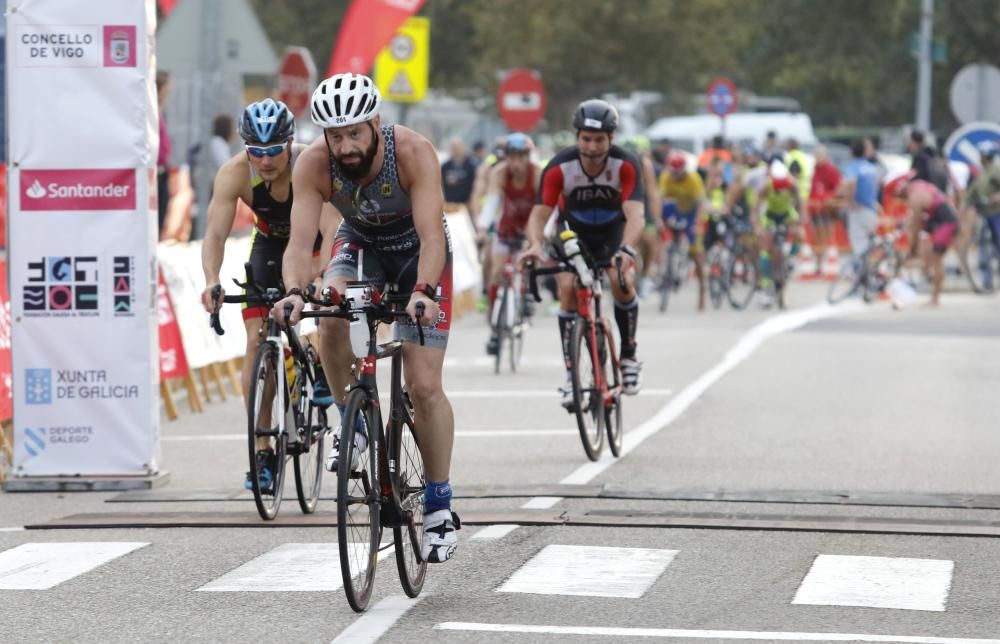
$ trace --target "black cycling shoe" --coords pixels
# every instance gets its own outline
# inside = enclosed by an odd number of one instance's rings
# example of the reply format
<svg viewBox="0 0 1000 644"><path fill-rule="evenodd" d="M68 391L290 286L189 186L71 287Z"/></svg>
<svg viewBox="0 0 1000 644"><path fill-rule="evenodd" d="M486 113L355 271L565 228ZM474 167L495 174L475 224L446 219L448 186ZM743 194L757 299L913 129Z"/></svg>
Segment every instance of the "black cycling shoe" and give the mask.
<svg viewBox="0 0 1000 644"><path fill-rule="evenodd" d="M488 355L492 355L494 356L498 354L500 345L499 338L492 336L488 342L487 345L486 351Z"/></svg>

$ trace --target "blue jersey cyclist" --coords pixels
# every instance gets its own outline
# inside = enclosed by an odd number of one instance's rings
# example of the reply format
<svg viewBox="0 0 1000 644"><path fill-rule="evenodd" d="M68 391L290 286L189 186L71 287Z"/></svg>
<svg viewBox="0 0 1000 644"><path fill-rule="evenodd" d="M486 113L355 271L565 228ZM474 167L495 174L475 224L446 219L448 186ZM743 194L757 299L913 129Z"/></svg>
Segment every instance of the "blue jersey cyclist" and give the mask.
<svg viewBox="0 0 1000 644"><path fill-rule="evenodd" d="M337 74L323 81L312 94L311 119L324 133L302 152L295 168L296 199L291 213L292 231L283 264L290 295L275 306L276 315L283 320L285 304L292 304L291 323L297 321L304 304L301 292L310 280L308 256L324 202L334 205L344 220L337 233L332 258L324 274L324 283L344 292L348 281L363 279L381 285L392 282L411 297L406 309L415 320L417 302L425 306L422 318L410 324L396 323L398 336L403 342L403 370L407 389L419 420L415 429L427 476L421 555L432 564L450 559L457 545L458 518L452 511L449 478L454 432L454 414L442 387L442 373L451 315L451 248L445 223L441 176L436 150L426 138L403 126L382 124L379 112L382 97L370 78L354 74ZM354 363L347 320L323 317L320 323L322 361L342 414L348 386L354 381L351 369ZM326 466L336 472L340 451L335 444ZM415 323L425 326L426 345L418 344ZM368 439L359 431L355 438L363 442Z"/></svg>
<svg viewBox="0 0 1000 644"><path fill-rule="evenodd" d="M559 152L544 168L538 202L532 210L527 228L529 245L521 259L541 258L543 251L543 233L545 224L555 208L559 208L558 227L575 231L580 242L596 262L609 261L618 253L626 254L625 289L621 288L614 263L608 270L614 302L615 318L621 335L621 364L624 394L633 395L639 392L641 364L636 357L636 333L639 303L634 287L634 245L638 242L644 226L644 195L641 164L637 157L613 143L619 117L616 109L604 100L592 99L580 103L574 114L573 125L577 132L577 145ZM569 374L569 351L571 326L577 309L575 275L559 274L559 327L567 373L567 382L560 390L564 407L572 406L572 386Z"/></svg>

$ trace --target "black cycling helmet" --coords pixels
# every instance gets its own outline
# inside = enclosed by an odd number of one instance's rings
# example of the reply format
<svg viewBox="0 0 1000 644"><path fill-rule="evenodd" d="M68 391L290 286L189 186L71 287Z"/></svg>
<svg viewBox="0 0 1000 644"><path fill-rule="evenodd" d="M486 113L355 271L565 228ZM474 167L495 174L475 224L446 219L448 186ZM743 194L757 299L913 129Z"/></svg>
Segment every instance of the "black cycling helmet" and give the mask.
<svg viewBox="0 0 1000 644"><path fill-rule="evenodd" d="M239 126L239 134L245 143L255 144L283 143L294 136L295 122L285 103L268 98L261 101L252 103L246 107L241 116Z"/></svg>
<svg viewBox="0 0 1000 644"><path fill-rule="evenodd" d="M590 99L580 103L574 114L573 121L573 127L577 130L591 130L613 133L617 128L619 117L617 110L608 102L598 99Z"/></svg>

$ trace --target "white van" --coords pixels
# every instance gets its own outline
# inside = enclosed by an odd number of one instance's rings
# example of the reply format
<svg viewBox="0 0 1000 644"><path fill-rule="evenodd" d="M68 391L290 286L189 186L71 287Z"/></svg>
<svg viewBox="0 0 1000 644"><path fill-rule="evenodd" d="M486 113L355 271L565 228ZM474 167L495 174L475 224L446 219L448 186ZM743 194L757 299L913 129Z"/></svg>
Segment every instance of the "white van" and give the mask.
<svg viewBox="0 0 1000 644"><path fill-rule="evenodd" d="M801 149L809 152L818 142L809 116L801 112L770 112L766 113L735 113L726 117L724 138L730 142L751 142L761 148L769 131L775 132L782 147L787 139L792 138L797 140ZM713 137L722 133L721 118L712 114L661 118L654 122L644 133L652 141L669 139L673 147L699 155L710 143Z"/></svg>

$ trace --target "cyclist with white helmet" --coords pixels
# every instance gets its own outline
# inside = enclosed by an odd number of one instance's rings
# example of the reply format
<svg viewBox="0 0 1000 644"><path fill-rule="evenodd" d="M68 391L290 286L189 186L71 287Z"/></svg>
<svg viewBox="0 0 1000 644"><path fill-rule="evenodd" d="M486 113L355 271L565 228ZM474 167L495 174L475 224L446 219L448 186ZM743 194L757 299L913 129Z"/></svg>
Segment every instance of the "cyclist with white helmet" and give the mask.
<svg viewBox="0 0 1000 644"><path fill-rule="evenodd" d="M621 337L621 361L623 392L629 396L639 393L641 365L636 356L636 336L639 302L634 286L635 248L644 228L644 196L642 164L637 157L612 142L619 120L618 111L605 100L591 99L581 103L574 112L573 125L577 132L576 145L558 152L544 169L538 202L531 212L528 227L529 247L524 251L522 262L543 257L543 227L554 209L559 208L558 229L573 231L592 259L598 262L608 261L620 253L632 270L624 270L625 289L621 288L614 263L608 270L614 302L614 313ZM558 276L560 306L559 327L567 373L567 382L560 390L563 406L572 406L572 385L569 370L570 334L577 307L574 275L563 273Z"/></svg>
<svg viewBox="0 0 1000 644"><path fill-rule="evenodd" d="M283 260L288 296L274 307L280 320L285 305L293 305L290 321L296 323L304 304L303 293L310 279L308 256L324 202L332 204L344 217L322 282L344 293L347 283L362 275L364 280L396 284L403 293L411 293L406 309L415 321L417 303L423 304L424 316L415 322L395 324L397 337L403 341L403 368L407 390L420 420L416 429L427 476L422 557L432 563L445 561L454 554L460 522L451 510L450 468L454 433L454 414L442 386L442 370L452 313L452 278L450 242L444 219L442 184L437 152L428 140L412 130L398 125L383 125L379 113L381 97L373 82L366 76L348 73L331 76L318 85L311 98L311 119L324 133L302 153L293 173L297 192L292 212L292 234ZM347 320L324 318L319 322L323 363L342 413L354 361ZM339 450L335 444L327 461L327 468L336 472ZM424 346L419 344L416 323L426 326ZM368 439L359 431L357 440L364 442Z"/></svg>
<svg viewBox="0 0 1000 644"><path fill-rule="evenodd" d="M207 313L217 312L226 285L219 283L226 239L231 233L239 199L248 205L255 216L249 261L255 281L264 288L279 287L281 280L281 259L289 238L292 201L292 167L305 146L293 143L294 119L284 103L266 99L246 106L240 117L239 133L246 146L221 166L215 178L213 193L207 212L206 228L202 248L202 261L206 287L202 294L202 302ZM250 289L250 301L242 308L247 340L242 379L244 398L248 399L253 359L260 341L260 330L269 311ZM325 209L312 242L312 274L317 275L329 258L338 221L335 210L331 207ZM258 438L258 456L261 488L270 489L274 453L268 437ZM314 399L319 403L332 404L332 397L324 380L319 380ZM213 299L213 289L220 285L219 299ZM249 478L243 483L248 489L252 486Z"/></svg>
<svg viewBox="0 0 1000 644"><path fill-rule="evenodd" d="M478 224L479 230L489 230L495 225L495 232L489 251L491 255L488 294L489 310L492 311L497 292L502 279L504 265L507 257L511 252L519 252L525 239L528 218L537 198L542 169L540 165L531 159L533 143L530 137L523 133L517 132L506 137L504 158L489 170L487 194L480 215ZM487 354L495 355L499 348L499 340L494 329L487 347Z"/></svg>

